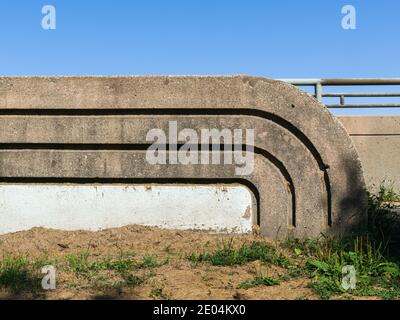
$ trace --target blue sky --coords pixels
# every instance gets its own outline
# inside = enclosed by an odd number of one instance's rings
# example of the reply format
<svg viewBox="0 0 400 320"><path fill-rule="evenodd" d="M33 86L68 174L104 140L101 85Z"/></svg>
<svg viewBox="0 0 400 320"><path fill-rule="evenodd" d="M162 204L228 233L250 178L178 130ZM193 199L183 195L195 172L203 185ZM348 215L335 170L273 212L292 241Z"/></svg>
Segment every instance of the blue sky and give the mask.
<svg viewBox="0 0 400 320"><path fill-rule="evenodd" d="M274 78L382 77L400 77L400 18L400 1L396 0L300 0L266 0L260 1L226 0L167 0L126 1L122 0L64 0L1 0L0 5L0 75L142 75L146 74L191 75L209 75L244 74ZM341 8L346 4L354 5L357 10L357 30L344 30L341 26ZM57 12L57 30L43 30L41 26L42 16L41 9L46 4L55 5Z"/></svg>

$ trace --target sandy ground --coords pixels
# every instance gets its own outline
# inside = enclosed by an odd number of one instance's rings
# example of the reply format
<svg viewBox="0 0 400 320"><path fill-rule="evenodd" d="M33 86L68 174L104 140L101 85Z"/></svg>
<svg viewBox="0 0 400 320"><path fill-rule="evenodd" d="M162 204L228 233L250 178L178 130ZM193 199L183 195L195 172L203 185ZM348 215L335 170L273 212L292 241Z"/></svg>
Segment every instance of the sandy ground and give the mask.
<svg viewBox="0 0 400 320"><path fill-rule="evenodd" d="M95 288L89 285L79 285L79 277L69 271L57 270L57 288L53 291L48 291L40 298L53 299L315 299L316 297L307 286L310 279L296 279L287 281L275 286L263 286L247 289L237 289L241 282L254 278L255 274L260 272L269 276L279 276L286 272L275 266L266 266L256 261L242 266L224 267L214 266L206 263L194 264L186 259L187 255L213 249L223 241L233 239L236 246L246 241L261 240L257 235L219 235L200 232L165 230L140 226L128 226L122 228L110 229L96 232L78 231L59 231L40 228L0 236L0 259L9 256L21 255L32 259L42 258L62 261L67 255L75 255L86 252L97 259L117 256L123 253L133 253L136 259L150 255L157 257L158 261L169 261L163 265L147 270L140 271L150 274L143 283L133 288L125 288L118 290L107 288ZM0 293L0 298L31 298L25 294L13 294L3 289Z"/></svg>

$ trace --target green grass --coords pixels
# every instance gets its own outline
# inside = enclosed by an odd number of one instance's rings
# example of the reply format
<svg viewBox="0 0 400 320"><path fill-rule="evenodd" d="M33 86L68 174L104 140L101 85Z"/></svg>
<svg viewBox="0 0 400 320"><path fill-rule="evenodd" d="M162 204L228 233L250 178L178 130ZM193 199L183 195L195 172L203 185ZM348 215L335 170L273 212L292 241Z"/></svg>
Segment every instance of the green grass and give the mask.
<svg viewBox="0 0 400 320"><path fill-rule="evenodd" d="M253 279L245 281L239 284L238 288L241 289L247 289L259 286L270 286L279 285L280 281L271 277L265 276L264 276L260 274Z"/></svg>
<svg viewBox="0 0 400 320"><path fill-rule="evenodd" d="M149 255L145 256L141 259L135 259L133 254L125 254L115 258L102 258L91 256L89 253L85 252L79 254L66 256L66 260L67 264L66 271L72 270L79 278L84 278L87 286L92 286L98 289L106 290L111 289L116 289L120 291L124 288L132 288L141 285L146 279L155 275L153 271L148 272L144 275L140 276L135 273L140 269L154 269L168 262L168 260L158 261L156 257Z"/></svg>
<svg viewBox="0 0 400 320"><path fill-rule="evenodd" d="M121 292L125 288L132 288L136 287L140 285L145 281L145 277L141 277L133 274L127 273L123 273L122 278L114 279L108 275L106 276L102 275L98 276L92 279L91 284L94 288L102 290L108 290L112 289Z"/></svg>
<svg viewBox="0 0 400 320"><path fill-rule="evenodd" d="M284 267L288 265L288 260L282 255L278 253L275 248L261 241L254 241L250 243L246 243L236 249L232 240L227 242L222 242L215 251L198 254L192 254L188 256L189 260L196 263L207 262L215 266L225 266L242 265L246 263L259 260L261 262Z"/></svg>
<svg viewBox="0 0 400 320"><path fill-rule="evenodd" d="M163 260L164 261L157 261L156 257L151 255L147 255L143 257L141 261L136 264L136 267L139 268L155 268L159 267L168 263L168 258Z"/></svg>
<svg viewBox="0 0 400 320"><path fill-rule="evenodd" d="M369 193L368 202L368 233L371 239L378 243L380 243L388 249L390 250L397 249L399 243L394 242L399 242L400 222L398 215L391 211L392 205L391 203L400 201L400 195L394 192L392 188L388 188L381 185L378 192L374 194Z"/></svg>
<svg viewBox="0 0 400 320"><path fill-rule="evenodd" d="M311 287L315 293L319 295L322 299L327 299L335 295L340 295L346 293L358 296L369 296L373 295L385 298L400 298L400 265L386 257L383 250L375 245L365 237L359 237L351 242L347 241L336 241L326 238L312 241L308 240L304 241L292 240L286 243L286 246L291 247L296 255L305 262L299 269L302 269L303 273L309 276L312 280ZM342 268L347 265L353 265L356 271L356 289L346 291L342 286Z"/></svg>
<svg viewBox="0 0 400 320"><path fill-rule="evenodd" d="M68 267L76 273L79 274L83 273L87 273L93 268L92 264L90 264L88 260L89 258L89 253L82 253L80 254L74 255L70 255L66 256L66 260L68 264Z"/></svg>
<svg viewBox="0 0 400 320"><path fill-rule="evenodd" d="M133 254L122 254L116 257L100 257L92 255L88 252L84 252L77 254L67 255L65 258L57 262L46 259L38 259L31 261L24 257L20 256L12 256L4 258L0 263L0 288L7 289L11 294L28 293L37 295L46 293L41 286L41 282L44 276L41 272L41 268L46 265L56 265L58 270L67 273L73 273L76 277L73 282L66 285L66 287L74 288L83 287L91 287L102 290L115 289L120 291L124 288L132 288L140 285L147 279L155 275L154 269L167 263L167 259L160 261L154 256L150 255L145 256L140 259L135 259Z"/></svg>
<svg viewBox="0 0 400 320"><path fill-rule="evenodd" d="M289 239L283 245L293 251L292 262L288 269L288 275L310 277L312 281L310 285L313 291L324 300L336 295L347 294L359 296L377 296L387 299L400 299L400 269L399 258L391 249L399 246L398 242L393 241L392 237L399 231L399 219L390 210L389 202L398 201L400 197L390 188L386 188L381 185L377 194L369 194L368 229L365 234L351 239L343 239L337 240L323 236L316 240L299 240ZM357 283L354 290L345 290L342 286L342 268L347 265L351 265L355 267Z"/></svg>
<svg viewBox="0 0 400 320"><path fill-rule="evenodd" d="M153 287L150 292L149 297L155 300L169 300L170 298L169 294L168 294L164 291L164 287L162 286L156 286L158 287Z"/></svg>
<svg viewBox="0 0 400 320"><path fill-rule="evenodd" d="M9 289L13 294L19 294L24 292L28 292L34 295L38 295L42 291L41 284L41 280L43 276L36 270L31 266L35 264L35 262L30 262L27 258L20 256L15 257L7 257L3 259L0 263L0 287L5 289Z"/></svg>
<svg viewBox="0 0 400 320"><path fill-rule="evenodd" d="M393 184L385 185L384 181L379 187L379 189L378 193L374 196L382 202L400 202L400 194L399 194L396 192L394 190Z"/></svg>
<svg viewBox="0 0 400 320"><path fill-rule="evenodd" d="M76 274L87 274L101 271L106 270L115 271L120 273L124 273L132 270L150 268L156 268L168 262L168 260L161 261L157 261L157 257L149 255L145 256L140 260L135 260L133 255L122 255L117 258L98 258L91 256L89 253L85 252L76 255L72 255L66 256L67 265L69 269L73 270Z"/></svg>

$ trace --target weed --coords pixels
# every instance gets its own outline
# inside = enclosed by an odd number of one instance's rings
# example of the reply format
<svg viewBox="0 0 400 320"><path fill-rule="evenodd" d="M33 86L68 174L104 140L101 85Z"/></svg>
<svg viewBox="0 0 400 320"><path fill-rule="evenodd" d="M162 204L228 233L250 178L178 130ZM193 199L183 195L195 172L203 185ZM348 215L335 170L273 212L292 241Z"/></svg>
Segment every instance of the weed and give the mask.
<svg viewBox="0 0 400 320"><path fill-rule="evenodd" d="M92 282L94 287L102 290L106 290L113 289L122 292L123 288L132 288L136 287L140 285L144 282L144 278L133 274L123 274L122 278L118 278L107 276L100 276L93 278L91 282Z"/></svg>
<svg viewBox="0 0 400 320"><path fill-rule="evenodd" d="M158 287L153 287L151 290L149 297L156 300L169 300L170 298L168 294L164 291L164 287L160 286L156 286Z"/></svg>
<svg viewBox="0 0 400 320"><path fill-rule="evenodd" d="M239 284L238 289L247 289L259 286L272 286L277 285L280 283L279 280L275 279L271 277L261 275L257 275L254 279L248 280L243 282Z"/></svg>
<svg viewBox="0 0 400 320"><path fill-rule="evenodd" d="M86 253L82 253L75 255L70 255L66 256L66 260L68 264L68 267L73 270L76 274L88 273L92 267L89 262L89 253L85 252Z"/></svg>
<svg viewBox="0 0 400 320"><path fill-rule="evenodd" d="M67 267L78 275L83 277L89 284L99 289L104 290L112 289L121 292L124 287L132 288L142 284L146 278L153 276L153 271L143 276L139 276L132 273L134 270L147 268L152 269L162 265L152 256L144 256L141 260L137 261L134 259L132 254L126 255L122 254L117 258L99 258L95 259L85 252L77 255L70 255L66 257Z"/></svg>
<svg viewBox="0 0 400 320"><path fill-rule="evenodd" d="M377 194L368 193L368 233L371 239L372 239L377 243L382 243L390 255L400 255L399 247L400 241L399 235L400 231L400 220L398 215L392 211L392 202L400 202L400 195L395 193L392 187L387 188L381 185Z"/></svg>
<svg viewBox="0 0 400 320"><path fill-rule="evenodd" d="M135 261L130 257L126 257L122 256L121 258L108 260L104 262L104 266L103 269L116 271L122 274L123 274L131 270L135 265Z"/></svg>
<svg viewBox="0 0 400 320"><path fill-rule="evenodd" d="M126 276L124 280L125 280L125 284L129 287L134 287L138 286L143 283L144 279L135 275L131 274L130 274Z"/></svg>
<svg viewBox="0 0 400 320"><path fill-rule="evenodd" d="M208 262L216 266L226 266L241 265L250 262L259 260L259 261L284 267L288 265L288 261L284 256L277 253L276 249L261 241L255 241L243 244L240 248L236 249L233 244L233 240L227 242L223 242L214 252L205 253L197 255L192 253L188 258L191 261L196 263L201 262Z"/></svg>
<svg viewBox="0 0 400 320"><path fill-rule="evenodd" d="M286 245L293 248L301 251L301 255L305 256L306 262L302 268L312 278L311 287L315 293L319 295L322 299L327 299L336 294L342 294L347 292L342 286L342 268L347 265L353 265L356 271L356 289L347 291L354 295L364 296L375 295L383 297L400 297L400 266L386 257L381 246L369 241L368 237L357 237L352 243L348 241L337 241L327 238L311 241L290 240Z"/></svg>
<svg viewBox="0 0 400 320"><path fill-rule="evenodd" d="M90 255L87 253L80 253L82 254L66 256L66 258L69 268L73 270L76 274L85 274L91 272L96 272L105 270L114 271L118 272L122 274L134 269L155 268L160 266L168 262L168 259L162 262L158 262L154 256L144 256L141 261L137 261L133 259L132 255L125 256L123 255L117 258L112 258L98 259L91 262L90 259Z"/></svg>
<svg viewBox="0 0 400 320"><path fill-rule="evenodd" d="M381 202L385 203L396 202L400 202L400 194L396 193L394 190L394 188L393 183L389 184L390 185L385 186L385 182L382 182L380 186L379 185L379 190L376 196Z"/></svg>
<svg viewBox="0 0 400 320"><path fill-rule="evenodd" d="M143 257L141 262L137 263L137 267L140 268L155 268L165 264L168 263L168 259L164 260L166 261L158 262L154 256L152 256L148 255Z"/></svg>

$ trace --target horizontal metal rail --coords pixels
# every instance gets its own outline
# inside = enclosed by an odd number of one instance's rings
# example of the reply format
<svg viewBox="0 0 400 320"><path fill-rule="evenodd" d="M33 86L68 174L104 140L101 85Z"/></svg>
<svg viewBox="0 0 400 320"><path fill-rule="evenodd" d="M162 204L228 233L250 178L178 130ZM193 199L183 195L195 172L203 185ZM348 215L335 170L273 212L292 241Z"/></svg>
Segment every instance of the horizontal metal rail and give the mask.
<svg viewBox="0 0 400 320"><path fill-rule="evenodd" d="M334 92L326 93L323 89L324 86L400 86L400 78L388 78L384 79L380 78L349 78L347 79L280 79L280 80L296 86L305 87L311 86L314 87L314 94L312 94L318 101L323 102L325 97L332 98L339 98L339 104L325 104L329 108L400 108L400 92ZM359 103L347 104L345 97L356 98L399 98L399 103Z"/></svg>
<svg viewBox="0 0 400 320"><path fill-rule="evenodd" d="M344 109L355 108L400 108L400 104L368 104L364 103L366 104L346 104L348 105L340 104L327 104L326 106L329 108L340 108Z"/></svg>
<svg viewBox="0 0 400 320"><path fill-rule="evenodd" d="M370 92L372 93L367 92L363 93L359 92L358 93L354 92L350 93L322 93L323 97L340 97L344 96L349 97L400 97L400 93L387 93L381 92L383 93L377 92Z"/></svg>

